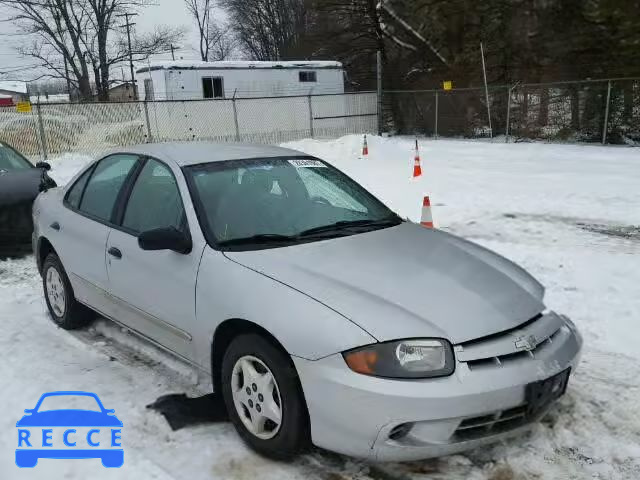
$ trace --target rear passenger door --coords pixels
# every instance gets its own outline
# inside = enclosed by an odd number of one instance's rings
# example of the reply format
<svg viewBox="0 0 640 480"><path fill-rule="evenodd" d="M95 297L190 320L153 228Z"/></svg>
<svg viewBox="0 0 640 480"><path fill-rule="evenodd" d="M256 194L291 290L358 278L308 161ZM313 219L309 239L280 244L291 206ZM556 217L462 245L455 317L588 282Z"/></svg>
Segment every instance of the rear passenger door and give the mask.
<svg viewBox="0 0 640 480"><path fill-rule="evenodd" d="M106 293L108 289L108 281L105 262L105 249L114 214L122 188L133 171L139 159L137 155L119 154L105 157L79 177L66 194L64 201L64 207L52 221L48 236L59 255L72 283L76 297L81 301L104 313L109 315L109 302Z"/></svg>
<svg viewBox="0 0 640 480"><path fill-rule="evenodd" d="M195 242L191 253L185 254L168 251L145 251L138 246L138 235L143 232L159 228L174 227L186 233L190 231L178 182L169 166L157 160L149 158L145 162L133 186L127 201L123 208L118 226L113 229L109 236L107 247L107 267L111 294L114 298L118 312L115 317L133 329L183 357L193 360L191 329L195 316L195 287L198 268L204 244Z"/></svg>

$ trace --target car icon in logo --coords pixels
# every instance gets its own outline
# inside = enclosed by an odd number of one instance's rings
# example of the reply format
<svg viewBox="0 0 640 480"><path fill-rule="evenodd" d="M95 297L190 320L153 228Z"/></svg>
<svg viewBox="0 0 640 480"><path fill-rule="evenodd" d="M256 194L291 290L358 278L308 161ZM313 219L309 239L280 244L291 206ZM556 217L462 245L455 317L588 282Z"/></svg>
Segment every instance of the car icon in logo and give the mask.
<svg viewBox="0 0 640 480"><path fill-rule="evenodd" d="M40 458L55 459L77 459L100 458L104 467L111 468L122 467L124 460L124 453L121 443L122 422L114 415L114 410L106 409L96 393L78 391L47 392L41 396L33 409L25 409L25 415L15 424L18 428L18 448L16 448L16 466L23 468L34 468ZM62 404L67 408L50 408ZM83 408L74 408L77 404Z"/></svg>

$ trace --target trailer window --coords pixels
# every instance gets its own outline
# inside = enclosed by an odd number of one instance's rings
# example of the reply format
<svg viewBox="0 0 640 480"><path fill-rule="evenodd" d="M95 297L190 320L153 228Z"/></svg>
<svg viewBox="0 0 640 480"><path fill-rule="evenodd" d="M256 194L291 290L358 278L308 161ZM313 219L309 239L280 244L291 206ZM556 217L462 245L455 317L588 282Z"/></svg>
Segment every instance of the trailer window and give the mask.
<svg viewBox="0 0 640 480"><path fill-rule="evenodd" d="M302 82L317 82L316 72L314 71L302 71L300 72L299 73L299 81Z"/></svg>
<svg viewBox="0 0 640 480"><path fill-rule="evenodd" d="M223 77L202 77L203 93L203 98L224 98L223 83Z"/></svg>

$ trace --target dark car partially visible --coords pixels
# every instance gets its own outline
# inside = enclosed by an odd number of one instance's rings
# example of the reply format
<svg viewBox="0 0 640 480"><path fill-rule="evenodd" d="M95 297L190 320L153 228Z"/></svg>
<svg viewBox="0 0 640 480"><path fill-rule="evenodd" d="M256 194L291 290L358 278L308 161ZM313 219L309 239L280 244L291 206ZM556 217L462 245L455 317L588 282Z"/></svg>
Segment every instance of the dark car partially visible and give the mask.
<svg viewBox="0 0 640 480"><path fill-rule="evenodd" d="M30 249L33 228L32 217L32 206L35 199L42 190L55 186L55 182L46 174L50 166L42 161L35 166L13 148L4 143L0 143L0 254L20 252Z"/></svg>

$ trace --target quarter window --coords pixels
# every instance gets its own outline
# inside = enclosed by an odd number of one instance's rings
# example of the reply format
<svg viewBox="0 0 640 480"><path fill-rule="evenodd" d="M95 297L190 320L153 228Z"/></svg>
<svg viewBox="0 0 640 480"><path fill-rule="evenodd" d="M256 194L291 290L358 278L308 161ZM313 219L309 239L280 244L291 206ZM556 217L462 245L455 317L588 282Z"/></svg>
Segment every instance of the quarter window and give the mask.
<svg viewBox="0 0 640 480"><path fill-rule="evenodd" d="M78 179L69 191L66 199L68 204L75 209L79 208L79 206L82 196L82 194L93 169L90 168Z"/></svg>
<svg viewBox="0 0 640 480"><path fill-rule="evenodd" d="M126 208L122 226L127 229L137 234L143 232L159 228L173 227L180 230L184 221L184 211L178 187L175 178L168 167L158 161L150 159L146 163L137 179Z"/></svg>
<svg viewBox="0 0 640 480"><path fill-rule="evenodd" d="M110 221L113 210L115 204L119 193L127 177L137 161L138 157L134 155L122 154L107 157L101 161L95 168L92 176L88 182L80 206L80 211L104 221Z"/></svg>

